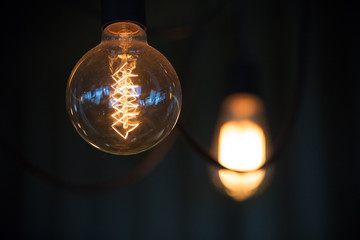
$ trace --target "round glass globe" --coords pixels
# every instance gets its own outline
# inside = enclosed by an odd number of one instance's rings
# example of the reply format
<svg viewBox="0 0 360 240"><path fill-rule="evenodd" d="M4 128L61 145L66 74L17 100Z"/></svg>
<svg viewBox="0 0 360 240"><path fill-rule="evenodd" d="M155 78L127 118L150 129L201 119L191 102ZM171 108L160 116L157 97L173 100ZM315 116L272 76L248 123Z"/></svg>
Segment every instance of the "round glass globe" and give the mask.
<svg viewBox="0 0 360 240"><path fill-rule="evenodd" d="M66 93L66 102L69 117L80 136L93 146L108 153L122 155L135 154L146 150L154 146L166 137L171 131L175 125L180 113L182 97L180 84L176 73L169 61L159 52L147 44L146 32L136 24L128 22L117 22L106 27L103 31L101 43L83 56L75 66L68 81Z"/></svg>

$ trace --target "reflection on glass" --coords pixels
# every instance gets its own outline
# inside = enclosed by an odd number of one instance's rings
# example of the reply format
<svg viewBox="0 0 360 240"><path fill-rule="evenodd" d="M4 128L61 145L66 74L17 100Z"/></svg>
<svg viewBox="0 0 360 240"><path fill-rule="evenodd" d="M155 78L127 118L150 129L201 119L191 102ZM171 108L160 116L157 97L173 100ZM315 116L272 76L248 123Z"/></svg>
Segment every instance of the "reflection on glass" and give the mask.
<svg viewBox="0 0 360 240"><path fill-rule="evenodd" d="M224 169L218 170L213 173L213 180L217 187L218 187L235 200L240 201L247 199L256 193L263 182L266 171L262 169L256 170L265 163L268 147L265 131L265 122L263 112L263 105L258 97L248 94L237 94L229 97L225 101L220 118L218 131L215 137L213 151L222 165L233 170L244 171L250 171L246 173L239 173Z"/></svg>

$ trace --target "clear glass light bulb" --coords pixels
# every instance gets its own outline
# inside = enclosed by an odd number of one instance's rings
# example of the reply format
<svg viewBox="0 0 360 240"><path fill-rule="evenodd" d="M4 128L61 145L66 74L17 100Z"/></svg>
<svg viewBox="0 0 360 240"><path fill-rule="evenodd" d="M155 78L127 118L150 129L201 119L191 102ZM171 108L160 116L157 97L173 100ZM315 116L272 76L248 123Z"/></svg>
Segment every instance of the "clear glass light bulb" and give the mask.
<svg viewBox="0 0 360 240"><path fill-rule="evenodd" d="M154 146L167 136L175 125L180 113L182 97L180 84L176 73L169 61L159 52L147 44L146 32L136 24L128 22L117 22L108 26L103 30L101 43L85 54L78 62L74 68L69 79L66 92L66 102L69 117L77 131L88 143L101 150L109 153L123 155L135 154L146 150Z"/></svg>
<svg viewBox="0 0 360 240"><path fill-rule="evenodd" d="M212 150L214 155L222 165L230 169L241 171L250 171L243 173L237 173L230 170L223 169L212 171L212 175L215 185L225 192L234 199L238 201L242 201L252 196L258 190L264 179L266 171L263 169L259 169L265 162L270 150L270 143L267 131L263 104L259 98L250 94L235 94L229 96L224 102L220 116L217 131L216 129Z"/></svg>

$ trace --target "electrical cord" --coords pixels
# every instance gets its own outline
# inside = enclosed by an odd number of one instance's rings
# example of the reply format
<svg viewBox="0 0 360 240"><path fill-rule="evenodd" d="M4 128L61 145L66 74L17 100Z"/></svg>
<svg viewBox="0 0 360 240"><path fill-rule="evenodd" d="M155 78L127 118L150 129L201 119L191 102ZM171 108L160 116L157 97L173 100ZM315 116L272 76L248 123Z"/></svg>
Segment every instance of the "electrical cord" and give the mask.
<svg viewBox="0 0 360 240"><path fill-rule="evenodd" d="M173 132L167 137L166 141L163 141L155 147L131 169L122 175L109 180L95 183L78 183L62 179L62 178L52 174L40 168L27 159L22 152L18 151L15 147L2 139L0 139L0 143L7 154L12 157L12 159L16 160L25 171L51 185L69 192L74 193L86 194L93 193L101 193L127 187L139 181L149 174L165 156L173 144L177 137L177 132Z"/></svg>
<svg viewBox="0 0 360 240"><path fill-rule="evenodd" d="M301 102L302 102L306 77L306 66L308 55L308 28L310 25L311 17L308 11L308 1L305 0L301 10L299 32L300 37L298 54L299 54L297 73L297 78L293 103L293 105L287 118L284 122L282 130L274 143L274 150L270 156L263 165L256 169L248 171L241 171L228 168L221 164L218 160L212 156L212 154L197 142L186 130L181 123L178 123L176 127L181 134L182 138L186 141L188 145L204 159L218 169L224 169L239 173L245 173L267 168L275 162L288 143L294 128L299 111Z"/></svg>
<svg viewBox="0 0 360 240"><path fill-rule="evenodd" d="M0 138L0 143L6 154L16 160L21 164L22 168L32 175L56 187L75 193L99 193L109 191L126 187L144 178L163 158L167 153L175 141L179 133L190 147L201 156L209 163L220 169L225 169L237 172L242 172L227 168L221 164L190 135L179 122L174 131L167 137L166 141L163 141L151 150L146 157L139 161L135 167L123 175L109 180L97 183L76 183L62 179L49 173L27 160L27 157L7 141L3 138ZM272 155L260 168L265 168L274 163L278 156L284 150L296 121L302 97L304 87L307 52L307 29L310 17L305 12L304 6L300 21L300 37L299 54L298 77L296 91L294 99L294 106L287 120L285 126L277 139L275 151ZM217 11L213 11L213 19L219 12L219 7ZM201 24L199 22L194 24Z"/></svg>

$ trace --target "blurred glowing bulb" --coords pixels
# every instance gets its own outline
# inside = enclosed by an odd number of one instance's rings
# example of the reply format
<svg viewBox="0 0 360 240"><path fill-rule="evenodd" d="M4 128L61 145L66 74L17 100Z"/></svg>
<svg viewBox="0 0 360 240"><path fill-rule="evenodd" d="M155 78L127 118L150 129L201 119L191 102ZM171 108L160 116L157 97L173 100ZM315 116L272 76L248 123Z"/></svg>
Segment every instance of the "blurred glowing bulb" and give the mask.
<svg viewBox="0 0 360 240"><path fill-rule="evenodd" d="M230 169L241 171L250 171L247 173L238 173L228 170L220 169L213 174L213 178L216 185L237 201L242 201L253 195L257 190L263 181L265 176L265 170L262 169L256 170L265 163L268 146L264 131L266 125L264 119L263 106L259 98L249 94L236 94L230 96L225 100L219 122L220 126L215 136L213 151L222 165Z"/></svg>
<svg viewBox="0 0 360 240"><path fill-rule="evenodd" d="M103 151L114 154L126 155L139 153L153 147L168 135L175 125L181 109L181 87L176 73L167 59L159 52L147 44L146 34L144 30L134 23L126 22L119 22L108 25L103 31L101 43L83 56L75 66L69 79L66 92L66 100L69 117L78 133L90 144Z"/></svg>
<svg viewBox="0 0 360 240"><path fill-rule="evenodd" d="M257 168L262 165L265 161L265 136L262 129L256 124L250 121L246 120L242 120L238 122L234 121L224 123L220 129L219 142L219 155L218 153L219 162L229 168L244 171L253 170Z"/></svg>

